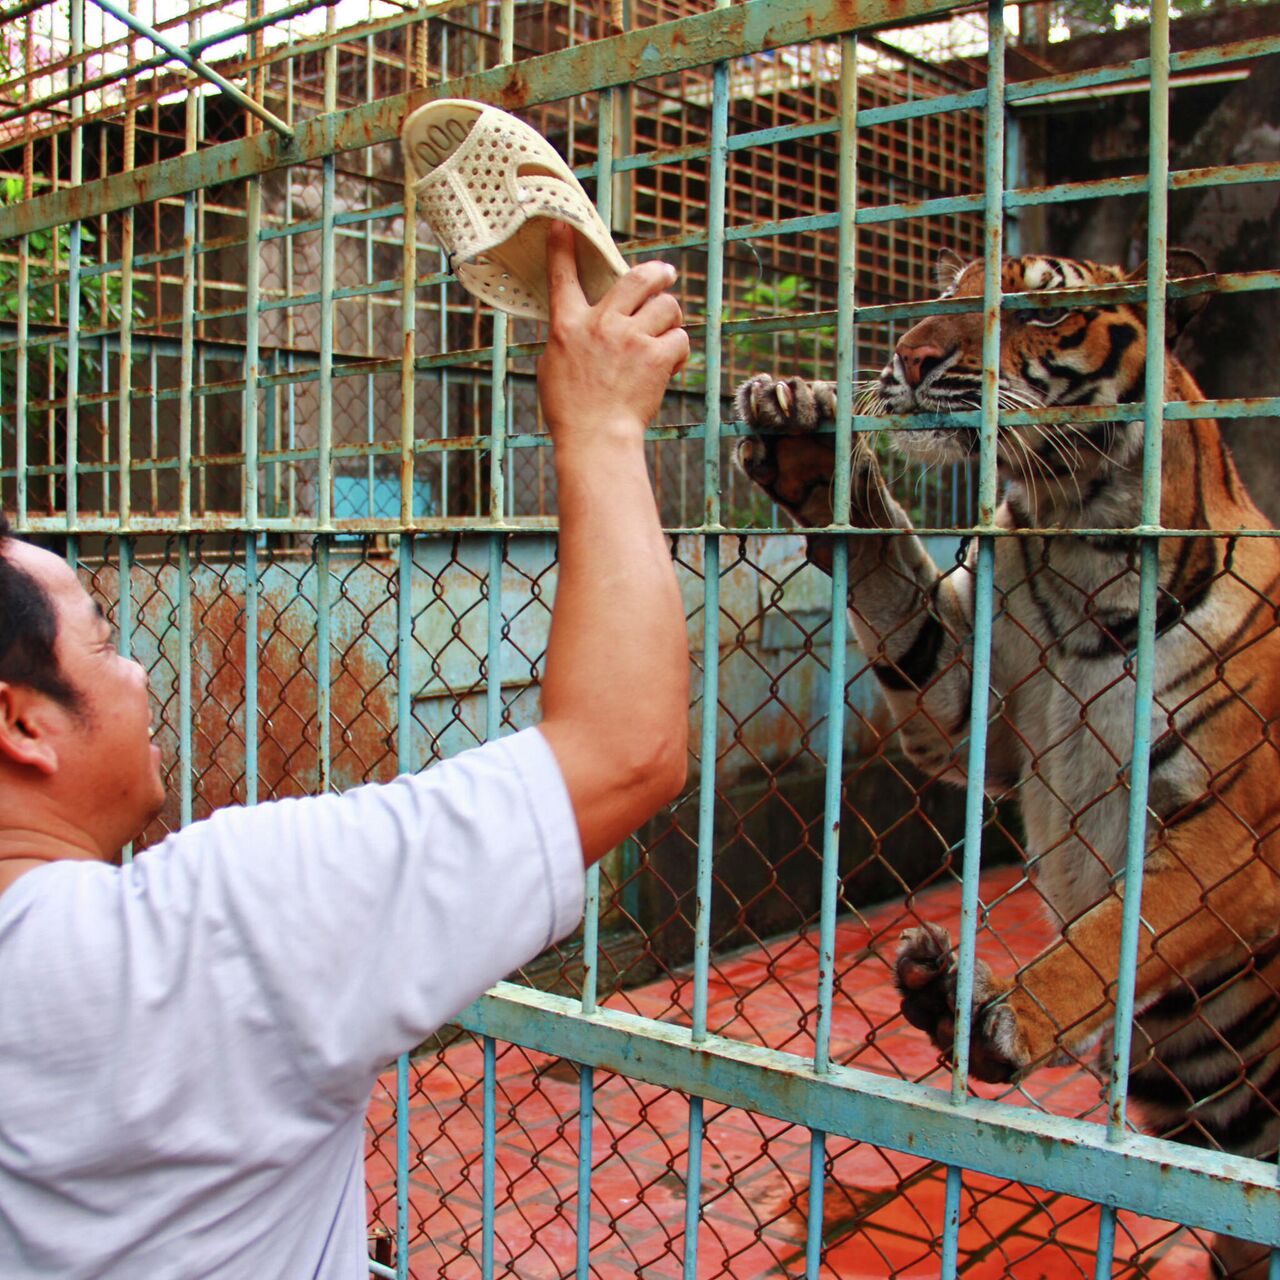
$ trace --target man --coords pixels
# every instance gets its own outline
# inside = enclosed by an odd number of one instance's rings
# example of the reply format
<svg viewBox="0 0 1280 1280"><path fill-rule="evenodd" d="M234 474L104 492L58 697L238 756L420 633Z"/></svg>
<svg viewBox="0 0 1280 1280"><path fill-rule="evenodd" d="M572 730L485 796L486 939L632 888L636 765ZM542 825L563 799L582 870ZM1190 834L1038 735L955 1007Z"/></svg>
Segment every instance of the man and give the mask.
<svg viewBox="0 0 1280 1280"><path fill-rule="evenodd" d="M484 990L578 924L584 870L683 787L686 750L687 660L682 606L648 482L642 431L689 351L668 265L650 262L631 271L593 308L578 284L571 233L557 226L549 240L550 338L539 371L540 398L553 434L561 513L559 580L546 661L542 724L382 787L215 813L119 869L118 850L160 809L162 793L144 670L118 654L106 621L62 560L8 536L0 539L0 1277L353 1280L366 1274L362 1115L377 1074Z"/></svg>

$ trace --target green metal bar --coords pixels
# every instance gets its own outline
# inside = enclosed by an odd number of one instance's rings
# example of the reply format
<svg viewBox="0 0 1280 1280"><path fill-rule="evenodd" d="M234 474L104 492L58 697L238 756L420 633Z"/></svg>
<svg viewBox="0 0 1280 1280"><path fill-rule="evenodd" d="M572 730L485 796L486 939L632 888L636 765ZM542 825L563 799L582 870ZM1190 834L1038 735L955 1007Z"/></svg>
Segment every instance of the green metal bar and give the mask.
<svg viewBox="0 0 1280 1280"><path fill-rule="evenodd" d="M593 1151L594 1091L594 1069L583 1065L580 1069L579 1092L579 1144L576 1227L577 1242L576 1280L590 1280L590 1221L591 1211L590 1198Z"/></svg>
<svg viewBox="0 0 1280 1280"><path fill-rule="evenodd" d="M333 396L334 340L334 305L335 249L332 224L335 199L336 169L334 159L330 157L324 160L322 187L322 219L320 309L319 387L317 494L317 522L320 529L326 530L332 527Z"/></svg>
<svg viewBox="0 0 1280 1280"><path fill-rule="evenodd" d="M170 56L218 88L239 105L261 120L284 139L291 139L294 135L291 127L279 119L205 63L191 53L110 0L93 0L97 5L122 24L147 39Z"/></svg>
<svg viewBox="0 0 1280 1280"><path fill-rule="evenodd" d="M315 544L317 632L316 637L317 733L318 774L317 789L319 794L327 794L332 788L332 731L331 611L330 534L321 532L316 535Z"/></svg>
<svg viewBox="0 0 1280 1280"><path fill-rule="evenodd" d="M589 1013L596 1007L599 953L598 948L600 897L600 865L597 861L588 869L586 877L582 954L583 972L583 1011ZM615 143L615 122L617 111L617 90L612 90L601 98L599 105L596 177L597 202L601 218L606 227L613 226L613 154ZM590 1182L588 1165L587 1185L588 1199Z"/></svg>
<svg viewBox="0 0 1280 1280"><path fill-rule="evenodd" d="M838 904L847 657L848 541L840 536L834 545L831 578L831 653L826 714L827 736L822 836L817 1015L813 1067L815 1074L826 1074L830 1067L830 1047L836 958L835 931ZM842 212L837 263L836 416L833 525L848 525L850 516L853 386L856 358L856 321L855 302L857 245L854 216L857 204L857 163L858 37L845 36L841 45L838 203ZM826 1134L815 1127L810 1132L810 1173L806 1228L806 1280L818 1280L821 1269L824 1218Z"/></svg>
<svg viewBox="0 0 1280 1280"><path fill-rule="evenodd" d="M413 596L414 541L411 534L403 533L398 546L396 688L397 710L397 763L400 773L413 772L416 762L413 751L412 693L416 687L413 660ZM396 1060L396 1280L409 1280L409 1227L410 1149L409 1059L407 1052Z"/></svg>
<svg viewBox="0 0 1280 1280"><path fill-rule="evenodd" d="M119 325L119 343L117 405L117 439L118 515L121 526L127 526L132 511L132 385L133 280L132 251L135 234L135 210L129 209L124 212L122 227L121 310ZM105 252L105 235L101 246ZM107 364L104 351L103 368Z"/></svg>
<svg viewBox="0 0 1280 1280"><path fill-rule="evenodd" d="M414 449L416 394L415 362L416 344L416 276L417 224L416 196L411 183L405 182L401 290L400 425L399 452L400 498L400 523L410 526L414 518ZM442 338L447 329L442 311L440 327Z"/></svg>
<svg viewBox="0 0 1280 1280"><path fill-rule="evenodd" d="M461 1014L458 1022L467 1030L693 1096L885 1148L1169 1220L1280 1245L1280 1195L1272 1164L1127 1132L1121 1144L1109 1142L1103 1125L973 1097L957 1107L948 1091L838 1065L818 1077L809 1058L714 1035L693 1046L686 1028L605 1007L584 1018L577 1000L502 982Z"/></svg>
<svg viewBox="0 0 1280 1280"><path fill-rule="evenodd" d="M183 206L183 274L181 290L181 353L179 383L178 526L184 530L191 528L192 509L191 492L193 380L195 275L194 251L196 202L194 193L187 193Z"/></svg>
<svg viewBox="0 0 1280 1280"><path fill-rule="evenodd" d="M913 0L908 14L899 0L812 0L801 7L788 0L747 0L726 10L711 10L521 61L517 66L503 65L417 90L298 122L292 142L266 132L90 183L75 193L58 192L24 204L0 210L0 239L161 198L397 139L406 113L431 97L464 97L499 103L515 109L618 86L661 73L672 74L728 59L842 34L925 21L951 11L955 0Z"/></svg>
<svg viewBox="0 0 1280 1280"><path fill-rule="evenodd" d="M78 484L78 457L80 342L82 223L75 220L69 230L67 325L65 496L66 527L70 532L76 528L79 509ZM78 87L83 79L84 66L80 59L84 48L84 0L69 0L70 51L73 62L68 71L68 87L71 91L70 166L70 184L73 189L83 184L83 136L80 124L84 110L84 98ZM53 289L56 309L57 285Z"/></svg>
<svg viewBox="0 0 1280 1280"><path fill-rule="evenodd" d="M28 236L20 238L18 250L17 345L15 427L16 508L15 513L18 528L25 528L28 517L28 427L27 413L29 366L28 335L29 331L29 297L30 285Z"/></svg>
<svg viewBox="0 0 1280 1280"><path fill-rule="evenodd" d="M246 531L243 542L245 587L244 611L245 649L244 726L245 762L245 805L253 807L259 800L259 651L258 647L260 591L258 565L258 533Z"/></svg>
<svg viewBox="0 0 1280 1280"><path fill-rule="evenodd" d="M245 527L255 529L259 515L258 443L259 439L259 379L261 371L260 320L261 265L259 252L261 227L262 197L260 180L253 179L248 182L246 215L247 221L246 320L244 362L245 367L242 433L242 445L244 452L242 476Z"/></svg>
<svg viewBox="0 0 1280 1280"><path fill-rule="evenodd" d="M720 523L720 460L721 348L720 331L724 293L723 261L728 155L729 62L717 61L713 69L711 123L707 181L708 252L706 278L705 376L703 474L704 568L703 666L699 768L698 843L694 912L693 998L690 1040L700 1044L707 1035L709 965L715 837L714 817L718 745L720 541L716 530ZM689 1112L683 1273L686 1280L696 1278L702 1195L702 1151L705 1128L703 1100L691 1096Z"/></svg>
<svg viewBox="0 0 1280 1280"><path fill-rule="evenodd" d="M133 539L122 537L118 541L117 566L117 595L116 622L118 641L118 650L122 656L130 659L133 655L133 639L134 617L132 578L134 559ZM134 853L134 842L130 839L122 849L122 861L126 864L132 861Z"/></svg>
<svg viewBox="0 0 1280 1280"><path fill-rule="evenodd" d="M1160 543L1143 537L1140 548L1139 605L1134 677L1135 681L1119 967L1115 990L1115 1014L1111 1050L1107 1137L1115 1143L1124 1137L1141 912L1141 898L1147 837L1152 705L1154 688L1155 642ZM1169 165L1169 16L1167 0L1155 0L1151 10L1151 77L1149 103L1148 248L1146 362L1144 388L1141 522L1144 529L1160 526L1162 452L1165 380L1165 301L1167 278L1167 216ZM1097 1247L1097 1278L1110 1274L1115 1235L1114 1207L1102 1208Z"/></svg>
<svg viewBox="0 0 1280 1280"><path fill-rule="evenodd" d="M184 827L192 822L194 777L193 746L193 653L191 535L185 531L178 535L178 631L179 760L180 824Z"/></svg>
<svg viewBox="0 0 1280 1280"><path fill-rule="evenodd" d="M720 546L718 533L708 532L704 540L704 589L702 705L699 810L699 838L694 927L695 942L692 1032L695 1043L706 1035L710 915L711 906L719 675L719 596ZM728 125L729 65L721 61L713 68L711 140L707 207L709 254L707 263L705 353L706 385L704 406L703 515L707 530L715 530L720 522L720 441L717 427L720 419L721 347L719 328L723 304L723 243Z"/></svg>
<svg viewBox="0 0 1280 1280"><path fill-rule="evenodd" d="M483 1074L482 1119L483 1150L482 1161L482 1224L481 1269L482 1280L494 1280L494 1228L496 1204L496 1047L494 1037L485 1036L483 1040Z"/></svg>
<svg viewBox="0 0 1280 1280"><path fill-rule="evenodd" d="M1066 291L1073 305L1122 302L1145 302L1146 285L1117 283L1054 291L1031 291L1003 296L1002 310L1035 309L1060 300ZM1218 273L1169 283L1168 294L1173 298L1273 290L1280 289L1280 270ZM800 332L834 327L837 313L832 311L722 321L721 336ZM885 323L937 314L964 314L980 310L970 298L879 304L858 309L866 323ZM420 370L482 361L491 354L490 346L423 356L417 361ZM366 359L345 357L335 351L335 376L351 376L393 366L395 357ZM242 346L198 336L195 344L212 358L230 361L241 358ZM134 333L135 347L168 355L178 353L180 343L158 335ZM39 335L30 342L33 349L66 346L66 331L39 324ZM368 288L334 289L334 299L365 297L367 292L392 293L400 286L383 281ZM118 338L112 328L97 326L81 329L82 336L105 339L110 351L118 351ZM279 302L262 302L261 311L281 309L320 301L318 292ZM244 308L230 307L207 313L195 312L195 320L233 319L245 314ZM13 341L0 343L0 352L17 350L15 323L0 321L0 335L13 335ZM508 344L511 356L537 355L543 343ZM453 278L446 273L431 273L417 279L416 286L441 285ZM100 267L81 267L81 280L122 267L119 262ZM695 338L704 332L705 325L690 319L685 326ZM236 382L220 383L220 390L235 389ZM134 257L135 268L142 263L142 256Z"/></svg>
<svg viewBox="0 0 1280 1280"><path fill-rule="evenodd" d="M965 806L962 883L951 1101L960 1106L967 1098L982 831L984 818L988 704L990 689L992 627L994 612L994 541L980 536L977 552ZM978 493L979 525L989 527L995 524L997 492L996 454L999 407L1001 269L1003 240L1005 41L1003 0L988 0L987 102L984 137L984 271L981 420L979 430ZM964 1164L952 1163L947 1169L941 1264L942 1280L954 1280L958 1266L958 1235Z"/></svg>
<svg viewBox="0 0 1280 1280"><path fill-rule="evenodd" d="M224 43L315 10L315 0L303 0L303 2L242 24L220 30L192 41L186 49L194 57L216 45ZM71 91L63 89L23 103L0 113L0 124L25 117L59 104L71 96ZM82 81L78 92L85 93L120 84L120 71L113 70ZM129 65L129 74L132 78L165 65L171 58L166 52ZM52 0L36 0L36 2L23 4L0 16L0 27L5 27L23 14L42 7Z"/></svg>
<svg viewBox="0 0 1280 1280"><path fill-rule="evenodd" d="M69 532L77 527L78 507L78 454L80 337L79 333L80 293L79 266L82 247L82 232L80 222L72 223L69 235L69 258L71 274L68 289L67 320L66 409L66 449L64 466L65 488L65 526Z"/></svg>
<svg viewBox="0 0 1280 1280"><path fill-rule="evenodd" d="M508 320L506 313L496 312L493 319L490 432L490 522L499 527L505 523L506 505L503 469L507 431L506 395ZM496 1209L496 1052L493 1038L484 1038L482 1214L481 1263L482 1280L492 1280L494 1272ZM486 717L486 741L497 740L501 731L502 697L501 657L502 635L502 584L504 537L497 527L489 537ZM499 60L506 65L513 59L514 0L501 0Z"/></svg>

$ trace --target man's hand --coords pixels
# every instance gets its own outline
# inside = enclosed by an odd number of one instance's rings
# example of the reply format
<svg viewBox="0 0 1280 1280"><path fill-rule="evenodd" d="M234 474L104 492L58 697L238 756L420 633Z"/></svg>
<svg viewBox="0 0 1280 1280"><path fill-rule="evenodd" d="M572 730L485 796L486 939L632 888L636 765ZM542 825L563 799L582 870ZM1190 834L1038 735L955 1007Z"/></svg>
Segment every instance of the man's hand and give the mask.
<svg viewBox="0 0 1280 1280"><path fill-rule="evenodd" d="M666 264L649 263L631 270L593 307L588 304L578 282L571 231L558 225L548 239L551 335L539 369L539 393L554 439L560 528L559 571L542 691L542 732L558 759L577 818L585 859L592 863L643 823L682 790L687 768L688 660L684 613L668 547L661 531L645 460L643 429L659 408L669 378L687 359L689 347L677 301L664 291L675 278Z"/></svg>
<svg viewBox="0 0 1280 1280"><path fill-rule="evenodd" d="M540 400L558 449L572 446L580 436L619 433L633 440L658 411L669 379L688 360L689 344L678 300L666 291L674 282L677 272L668 264L653 261L633 268L594 307L589 304L579 283L571 228L556 222L548 234L548 278L551 313L550 335L538 371Z"/></svg>

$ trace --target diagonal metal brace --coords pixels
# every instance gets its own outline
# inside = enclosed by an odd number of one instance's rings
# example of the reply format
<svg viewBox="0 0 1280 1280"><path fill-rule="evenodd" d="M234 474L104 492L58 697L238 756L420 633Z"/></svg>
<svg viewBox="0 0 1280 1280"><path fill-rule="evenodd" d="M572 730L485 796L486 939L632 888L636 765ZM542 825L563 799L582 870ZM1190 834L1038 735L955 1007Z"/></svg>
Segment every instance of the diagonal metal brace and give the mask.
<svg viewBox="0 0 1280 1280"><path fill-rule="evenodd" d="M101 9L215 86L285 139L293 139L294 129L251 98L219 73L190 52L110 0L93 0Z"/></svg>

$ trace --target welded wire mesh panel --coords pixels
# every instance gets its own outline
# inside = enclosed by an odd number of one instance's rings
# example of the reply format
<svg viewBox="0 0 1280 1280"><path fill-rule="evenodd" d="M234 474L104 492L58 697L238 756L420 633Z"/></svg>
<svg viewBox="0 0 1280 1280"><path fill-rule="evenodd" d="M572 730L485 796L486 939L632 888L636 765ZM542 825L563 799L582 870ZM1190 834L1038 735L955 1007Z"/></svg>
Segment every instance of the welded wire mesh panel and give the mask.
<svg viewBox="0 0 1280 1280"><path fill-rule="evenodd" d="M1274 124L1280 44L1267 16L1235 29L1229 14L1063 44L1040 8L743 3L510 3L131 7L133 27L75 0L7 13L0 76L0 506L73 560L151 679L171 801L136 849L218 808L383 781L536 721L556 572L554 468L534 384L542 326L499 319L461 290L406 187L396 137L407 110L433 96L473 95L518 109L576 167L630 260L673 260L695 348L647 442L654 486L688 620L693 689L690 788L590 873L585 925L396 1065L379 1082L366 1127L371 1268L391 1276L1189 1276L1213 1249L1240 1277L1266 1274L1243 1240L1278 1244L1274 1169L1280 1073L1273 794L1276 501L1266 419L1275 415L1276 292ZM181 46L233 86L217 92L152 38Z"/></svg>

